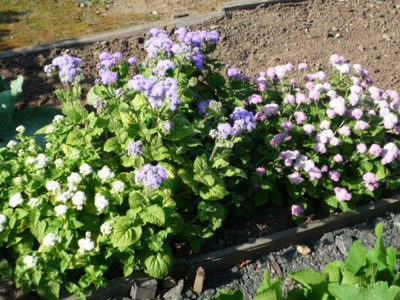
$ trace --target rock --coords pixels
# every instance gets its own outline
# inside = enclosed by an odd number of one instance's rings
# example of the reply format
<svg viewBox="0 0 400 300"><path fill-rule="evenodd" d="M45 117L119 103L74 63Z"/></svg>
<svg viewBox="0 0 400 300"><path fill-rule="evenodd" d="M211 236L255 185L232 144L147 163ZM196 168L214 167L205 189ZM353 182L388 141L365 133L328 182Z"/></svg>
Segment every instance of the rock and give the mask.
<svg viewBox="0 0 400 300"><path fill-rule="evenodd" d="M158 284L156 279L148 279L146 280L136 280L133 284L131 288L130 296L134 299L154 299L156 294L157 286Z"/></svg>
<svg viewBox="0 0 400 300"><path fill-rule="evenodd" d="M182 298L181 294L184 286L184 280L182 279L180 279L175 287L172 288L163 295L163 298L167 300L175 300L182 299Z"/></svg>
<svg viewBox="0 0 400 300"><path fill-rule="evenodd" d="M175 278L171 277L172 276L169 276L165 277L162 281L162 283L163 287L168 288L172 288L172 287L176 286L177 283Z"/></svg>
<svg viewBox="0 0 400 300"><path fill-rule="evenodd" d="M327 232L329 233L326 233L322 236L321 241L324 245L330 244L334 243L335 239L334 240L334 236L332 232Z"/></svg>
<svg viewBox="0 0 400 300"><path fill-rule="evenodd" d="M204 284L205 274L205 270L201 267L199 267L196 272L196 276L193 287L193 291L199 294L202 292Z"/></svg>
<svg viewBox="0 0 400 300"><path fill-rule="evenodd" d="M304 245L298 245L296 248L296 249L299 253L303 255L307 255L311 253L312 252L310 248L308 246Z"/></svg>
<svg viewBox="0 0 400 300"><path fill-rule="evenodd" d="M346 235L342 235L337 237L335 243L339 250L342 254L347 256L349 250L353 242L352 238Z"/></svg>

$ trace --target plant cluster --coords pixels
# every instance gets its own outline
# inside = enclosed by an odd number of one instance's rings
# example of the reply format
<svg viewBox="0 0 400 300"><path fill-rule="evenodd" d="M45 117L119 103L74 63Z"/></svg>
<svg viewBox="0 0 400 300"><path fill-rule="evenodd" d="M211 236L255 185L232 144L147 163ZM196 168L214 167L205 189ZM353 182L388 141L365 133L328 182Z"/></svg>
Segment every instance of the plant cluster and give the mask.
<svg viewBox="0 0 400 300"><path fill-rule="evenodd" d="M318 272L312 269L304 269L287 275L294 280L300 287L290 290L285 298L282 293L280 277L272 283L269 277L267 270L264 274L264 280L254 297L254 300L275 299L324 299L328 300L333 299L379 299L392 300L400 298L399 274L396 269L396 262L397 258L396 251L393 247L386 248L382 238L383 228L383 224L379 223L375 229L377 240L375 247L368 251L358 240L354 242L348 254L346 261L335 261L327 265L322 272ZM212 300L239 300L243 299L243 294L238 290L233 291L225 290L221 290L218 296Z"/></svg>
<svg viewBox="0 0 400 300"><path fill-rule="evenodd" d="M218 41L218 32L194 31L180 28L172 35L158 29L151 29L144 47L149 57L141 63L134 57L124 58L121 53L100 53L97 80L86 96L86 106L82 101L83 60L65 54L55 59L44 69L49 75L58 74L66 88L54 92L63 101L62 114L56 115L51 123L37 132L46 136L43 144L24 133L26 127L18 125L16 138L0 149L0 162L4 167L0 172L0 240L1 266L17 285L37 292L46 298L57 298L62 284L70 292L82 297L92 288L101 286L109 278L142 270L156 278L166 275L172 263L171 241L187 241L195 250L222 225L227 213L249 214L258 206L270 201L290 205L293 217L300 218L308 211L322 208L331 212L339 208L344 211L355 207L356 203L377 198L383 189L396 189L399 184L398 118L400 98L395 91L383 91L373 86L367 71L336 55L332 56L333 74L330 78L325 72L309 73L306 63L296 67L304 75L305 85L298 84L287 77L295 68L290 64L273 67L259 74L253 82L236 68L229 68L225 74L219 61L210 56Z"/></svg>

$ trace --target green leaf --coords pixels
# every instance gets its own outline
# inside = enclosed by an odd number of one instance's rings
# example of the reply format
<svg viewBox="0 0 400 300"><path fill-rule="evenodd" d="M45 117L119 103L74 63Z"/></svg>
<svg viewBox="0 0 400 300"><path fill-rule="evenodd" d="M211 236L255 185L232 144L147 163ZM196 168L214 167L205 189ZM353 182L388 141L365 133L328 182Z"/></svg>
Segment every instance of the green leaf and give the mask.
<svg viewBox="0 0 400 300"><path fill-rule="evenodd" d="M239 290L228 290L224 289L218 291L218 295L215 297L210 299L213 300L242 300L243 298L243 293ZM267 299L266 297L265 299Z"/></svg>
<svg viewBox="0 0 400 300"><path fill-rule="evenodd" d="M247 174L241 169L236 167L230 166L225 168L220 172L222 176L227 177L240 177L246 179L247 179Z"/></svg>
<svg viewBox="0 0 400 300"><path fill-rule="evenodd" d="M334 261L326 266L323 271L323 273L327 274L329 278L329 282L340 282L341 278L341 271L343 267L344 269L344 263L341 261Z"/></svg>
<svg viewBox="0 0 400 300"><path fill-rule="evenodd" d="M130 192L129 197L129 204L132 209L139 208L137 207L141 207L146 203L146 199L145 197L141 192L133 190L133 191Z"/></svg>
<svg viewBox="0 0 400 300"><path fill-rule="evenodd" d="M169 247L166 247L156 253L147 249L142 250L139 254L139 260L145 272L152 277L159 279L167 275L169 271L172 264L172 255Z"/></svg>
<svg viewBox="0 0 400 300"><path fill-rule="evenodd" d="M203 222L208 221L210 227L213 231L222 226L222 224L226 216L226 211L225 207L221 204L217 202L209 202L201 201L198 205L198 214L199 220Z"/></svg>
<svg viewBox="0 0 400 300"><path fill-rule="evenodd" d="M280 300L284 299L282 297L281 283L279 278L277 281L272 284L266 289L265 289L261 292L257 292L257 293L254 298L254 300L266 300L264 299L273 300Z"/></svg>
<svg viewBox="0 0 400 300"><path fill-rule="evenodd" d="M16 79L10 82L10 87L12 95L17 99L22 92L22 87L24 80L23 76L21 75L19 75Z"/></svg>
<svg viewBox="0 0 400 300"><path fill-rule="evenodd" d="M166 220L165 214L163 208L157 205L152 205L147 207L141 212L140 216L144 222L154 224L160 226L164 226L165 224L165 218Z"/></svg>
<svg viewBox="0 0 400 300"><path fill-rule="evenodd" d="M134 227L131 220L127 217L120 217L115 221L113 231L110 238L113 246L121 248L130 246L137 242L141 238L142 231L141 227Z"/></svg>
<svg viewBox="0 0 400 300"><path fill-rule="evenodd" d="M73 130L68 133L66 140L66 144L73 146L81 146L79 145L85 144L85 137L83 133L79 130Z"/></svg>
<svg viewBox="0 0 400 300"><path fill-rule="evenodd" d="M305 269L292 273L288 275L297 282L311 289L313 285L314 285L323 284L321 283L327 282L328 277L326 274L322 273L322 274L314 270L310 269Z"/></svg>
<svg viewBox="0 0 400 300"><path fill-rule="evenodd" d="M118 152L118 151L121 147L120 143L119 142L117 137L112 137L108 139L107 140L104 145L104 151L107 152Z"/></svg>
<svg viewBox="0 0 400 300"><path fill-rule="evenodd" d="M389 288L387 282L378 282L365 286L356 286L348 284L343 284L333 283L329 284L328 289L332 296L336 297L338 299L352 299L375 300L389 300L398 299L400 292L400 287L396 286L392 286Z"/></svg>
<svg viewBox="0 0 400 300"><path fill-rule="evenodd" d="M348 270L355 275L357 274L362 267L366 265L366 256L367 252L366 248L362 246L359 240L358 240L353 243L353 244L348 253L348 257L347 257L345 265Z"/></svg>
<svg viewBox="0 0 400 300"><path fill-rule="evenodd" d="M193 134L194 132L193 125L186 118L176 117L171 120L173 125L173 127L170 133L164 137L170 140L180 140L185 138Z"/></svg>
<svg viewBox="0 0 400 300"><path fill-rule="evenodd" d="M209 188L204 188L200 189L200 195L204 200L208 200L212 201L219 200L225 197L228 193L224 185L222 184L215 184L215 185Z"/></svg>
<svg viewBox="0 0 400 300"><path fill-rule="evenodd" d="M202 156L198 156L195 160L193 166L194 175L195 174L202 175L202 173L206 172L208 168L208 163L207 159L204 155Z"/></svg>

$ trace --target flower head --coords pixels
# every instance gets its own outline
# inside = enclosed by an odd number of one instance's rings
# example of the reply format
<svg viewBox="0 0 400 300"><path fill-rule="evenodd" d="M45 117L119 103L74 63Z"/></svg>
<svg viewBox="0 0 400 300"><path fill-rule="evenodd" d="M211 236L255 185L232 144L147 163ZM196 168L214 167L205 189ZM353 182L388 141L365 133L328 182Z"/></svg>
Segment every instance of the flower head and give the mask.
<svg viewBox="0 0 400 300"><path fill-rule="evenodd" d="M339 202L347 201L351 200L352 196L348 191L346 188L335 187L334 190L336 197Z"/></svg>
<svg viewBox="0 0 400 300"><path fill-rule="evenodd" d="M135 182L138 184L142 184L146 187L159 188L162 182L162 181L166 180L168 176L165 168L159 165L155 166L151 164L146 164L140 169L136 171L135 176Z"/></svg>
<svg viewBox="0 0 400 300"><path fill-rule="evenodd" d="M304 209L299 205L292 205L291 208L291 214L294 216L300 216L302 213L303 215Z"/></svg>

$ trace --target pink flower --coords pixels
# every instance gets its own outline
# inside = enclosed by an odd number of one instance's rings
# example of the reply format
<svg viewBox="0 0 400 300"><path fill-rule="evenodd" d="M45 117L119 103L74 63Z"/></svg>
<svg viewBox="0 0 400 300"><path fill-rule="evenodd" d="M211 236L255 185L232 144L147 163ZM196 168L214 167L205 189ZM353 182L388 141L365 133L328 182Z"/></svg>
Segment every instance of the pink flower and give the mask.
<svg viewBox="0 0 400 300"><path fill-rule="evenodd" d="M326 80L327 76L325 72L321 71L318 71L318 72L314 74L314 78L317 80L323 81Z"/></svg>
<svg viewBox="0 0 400 300"><path fill-rule="evenodd" d="M329 103L329 107L337 114L341 116L343 116L344 115L346 111L345 100L343 97L339 96L338 97L331 99Z"/></svg>
<svg viewBox="0 0 400 300"><path fill-rule="evenodd" d="M300 216L302 213L303 215L304 209L299 205L292 205L291 208L291 212L293 216Z"/></svg>
<svg viewBox="0 0 400 300"><path fill-rule="evenodd" d="M363 178L364 182L364 183L366 187L369 191L374 191L378 186L379 185L376 179L376 175L374 173L368 172L369 173L365 173L362 178Z"/></svg>
<svg viewBox="0 0 400 300"><path fill-rule="evenodd" d="M391 142L389 143L388 143L384 146L381 154L382 158L381 164L382 162L383 166L384 164L388 164L392 162L397 158L399 157L399 150L395 144Z"/></svg>
<svg viewBox="0 0 400 300"><path fill-rule="evenodd" d="M251 104L255 104L262 103L263 99L261 98L263 97L257 94L253 94L248 100L249 103Z"/></svg>
<svg viewBox="0 0 400 300"><path fill-rule="evenodd" d="M347 189L338 187L335 187L334 190L336 197L339 202L347 201L351 200L352 196L348 191Z"/></svg>
<svg viewBox="0 0 400 300"><path fill-rule="evenodd" d="M393 113L389 113L384 116L384 127L387 129L391 129L397 125L398 120L397 115L396 117Z"/></svg>
<svg viewBox="0 0 400 300"><path fill-rule="evenodd" d="M301 93L296 93L295 97L296 99L296 104L300 104L304 103L306 104L310 104L310 101L305 94Z"/></svg>
<svg viewBox="0 0 400 300"><path fill-rule="evenodd" d="M349 136L351 135L351 132L350 127L345 125L345 126L340 127L338 130L338 132L340 135Z"/></svg>
<svg viewBox="0 0 400 300"><path fill-rule="evenodd" d="M369 149L369 152L371 155L378 156L382 153L382 149L379 145L375 144L372 144Z"/></svg>
<svg viewBox="0 0 400 300"><path fill-rule="evenodd" d="M264 92L268 83L267 78L266 79L267 74L264 72L259 72L258 76L255 78L254 82L256 85L259 91Z"/></svg>
<svg viewBox="0 0 400 300"><path fill-rule="evenodd" d="M298 111L297 111L293 113L295 120L297 124L301 124L304 123L308 119L304 112Z"/></svg>
<svg viewBox="0 0 400 300"><path fill-rule="evenodd" d="M303 126L303 130L307 133L306 134L310 136L315 130L315 126L311 124L306 124Z"/></svg>
<svg viewBox="0 0 400 300"><path fill-rule="evenodd" d="M312 181L316 179L320 179L322 177L322 173L320 169L316 167L312 167L312 168L308 170L308 174L310 175L310 181Z"/></svg>
<svg viewBox="0 0 400 300"><path fill-rule="evenodd" d="M338 146L340 143L340 139L336 137L332 137L329 142L330 145L333 146Z"/></svg>
<svg viewBox="0 0 400 300"><path fill-rule="evenodd" d="M290 140L292 138L286 133L280 133L276 135L270 140L270 144L275 147L282 143L282 142L286 140Z"/></svg>
<svg viewBox="0 0 400 300"><path fill-rule="evenodd" d="M334 161L338 163L342 163L343 162L343 158L342 155L338 154L336 154L333 159L334 159Z"/></svg>
<svg viewBox="0 0 400 300"><path fill-rule="evenodd" d="M350 114L351 114L352 117L358 120L361 119L362 115L363 117L363 111L361 109L357 108L355 109L353 109Z"/></svg>
<svg viewBox="0 0 400 300"><path fill-rule="evenodd" d="M326 172L330 169L329 168L327 165L323 165L321 168L321 171L325 173Z"/></svg>
<svg viewBox="0 0 400 300"><path fill-rule="evenodd" d="M367 146L363 143L361 143L357 145L357 151L361 154L365 154L363 153L367 152Z"/></svg>
<svg viewBox="0 0 400 300"><path fill-rule="evenodd" d="M293 129L293 123L291 121L287 120L281 123L283 124L280 125L282 129L286 132L287 132Z"/></svg>
<svg viewBox="0 0 400 300"><path fill-rule="evenodd" d="M326 153L327 151L327 149L324 143L318 143L314 146L314 150L322 154Z"/></svg>
<svg viewBox="0 0 400 300"><path fill-rule="evenodd" d="M340 180L341 176L340 172L339 172L335 170L331 170L333 171L329 171L328 175L331 180L337 182Z"/></svg>
<svg viewBox="0 0 400 300"><path fill-rule="evenodd" d="M303 180L300 173L299 172L295 172L290 175L289 174L289 179L291 183L296 185L300 184Z"/></svg>
<svg viewBox="0 0 400 300"><path fill-rule="evenodd" d="M268 104L264 106L263 111L264 115L267 117L269 117L275 115L279 110L279 106L277 104L273 103L272 104Z"/></svg>
<svg viewBox="0 0 400 300"><path fill-rule="evenodd" d="M317 100L320 98L321 94L318 90L312 90L311 92L310 90L309 97L310 99Z"/></svg>
<svg viewBox="0 0 400 300"><path fill-rule="evenodd" d="M288 94L284 97L283 101L284 103L289 104L296 104L296 100L294 95Z"/></svg>
<svg viewBox="0 0 400 300"><path fill-rule="evenodd" d="M321 130L325 129L329 129L331 125L331 122L327 120L323 120L320 124L320 128Z"/></svg>
<svg viewBox="0 0 400 300"><path fill-rule="evenodd" d="M308 64L304 62L302 64L301 62L298 66L298 70L303 70L308 68Z"/></svg>
<svg viewBox="0 0 400 300"><path fill-rule="evenodd" d="M355 129L360 130L366 130L371 126L368 123L362 120L359 120L355 123L354 127Z"/></svg>
<svg viewBox="0 0 400 300"><path fill-rule="evenodd" d="M260 176L263 176L264 175L266 171L264 167L260 167L256 168L256 174Z"/></svg>
<svg viewBox="0 0 400 300"><path fill-rule="evenodd" d="M330 109L326 109L326 115L327 115L329 119L333 119L334 118L336 114L334 110Z"/></svg>

